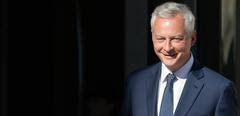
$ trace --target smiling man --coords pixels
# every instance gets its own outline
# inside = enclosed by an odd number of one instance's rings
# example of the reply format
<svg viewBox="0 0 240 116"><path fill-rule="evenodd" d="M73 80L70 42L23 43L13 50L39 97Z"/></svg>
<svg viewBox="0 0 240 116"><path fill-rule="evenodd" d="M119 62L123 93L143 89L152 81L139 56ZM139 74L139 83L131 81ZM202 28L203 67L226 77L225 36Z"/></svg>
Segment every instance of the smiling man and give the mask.
<svg viewBox="0 0 240 116"><path fill-rule="evenodd" d="M177 14L176 16L168 18L162 18L156 17L154 22L152 26L152 39L154 46L154 48L155 52L160 59L167 67L169 69L172 71L175 71L185 64L189 59L190 57L190 49L193 44L194 44L196 40L194 31L189 33L189 35L184 28L185 28L184 23L184 19L182 15L181 14Z"/></svg>
<svg viewBox="0 0 240 116"><path fill-rule="evenodd" d="M157 7L152 14L151 23L152 39L155 53L159 58L161 62L140 70L133 72L128 78L125 98L123 112L123 116L237 116L237 104L234 91L233 83L221 75L206 67L200 65L191 53L191 48L196 41L196 36L194 27L195 23L195 17L186 5L172 2L167 2Z"/></svg>

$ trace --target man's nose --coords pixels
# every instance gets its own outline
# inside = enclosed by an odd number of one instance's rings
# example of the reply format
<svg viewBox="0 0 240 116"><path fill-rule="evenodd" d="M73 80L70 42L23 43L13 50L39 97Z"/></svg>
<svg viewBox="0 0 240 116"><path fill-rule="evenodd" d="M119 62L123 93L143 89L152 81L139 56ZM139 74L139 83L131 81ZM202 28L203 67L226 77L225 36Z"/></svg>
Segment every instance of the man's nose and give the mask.
<svg viewBox="0 0 240 116"><path fill-rule="evenodd" d="M165 51L170 52L173 48L171 43L168 39L165 43L164 48Z"/></svg>

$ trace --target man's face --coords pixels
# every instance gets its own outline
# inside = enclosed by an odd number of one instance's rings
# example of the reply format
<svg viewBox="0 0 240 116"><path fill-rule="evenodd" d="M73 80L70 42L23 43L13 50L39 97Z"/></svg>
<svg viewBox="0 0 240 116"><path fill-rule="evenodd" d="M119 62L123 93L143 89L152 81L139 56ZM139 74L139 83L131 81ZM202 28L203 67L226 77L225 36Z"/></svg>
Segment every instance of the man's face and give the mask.
<svg viewBox="0 0 240 116"><path fill-rule="evenodd" d="M187 36L184 25L184 19L180 16L182 15L178 15L172 18L161 18L157 17L154 24L153 23L152 32L152 39L154 47L154 50L156 54L160 59L171 71L175 71L177 70L186 63L190 56L191 50L190 51L191 46L195 43L196 39L194 34L190 36Z"/></svg>

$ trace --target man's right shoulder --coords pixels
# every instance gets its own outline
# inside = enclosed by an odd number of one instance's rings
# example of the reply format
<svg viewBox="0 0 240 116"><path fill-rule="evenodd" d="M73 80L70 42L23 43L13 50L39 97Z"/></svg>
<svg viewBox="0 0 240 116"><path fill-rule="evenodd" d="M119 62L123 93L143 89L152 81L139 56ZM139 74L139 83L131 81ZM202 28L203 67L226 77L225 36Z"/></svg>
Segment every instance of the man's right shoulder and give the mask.
<svg viewBox="0 0 240 116"><path fill-rule="evenodd" d="M134 71L130 73L127 80L131 83L132 82L141 81L145 81L147 79L153 78L159 73L161 66L161 62L157 62L159 63L153 64L152 65L139 69Z"/></svg>

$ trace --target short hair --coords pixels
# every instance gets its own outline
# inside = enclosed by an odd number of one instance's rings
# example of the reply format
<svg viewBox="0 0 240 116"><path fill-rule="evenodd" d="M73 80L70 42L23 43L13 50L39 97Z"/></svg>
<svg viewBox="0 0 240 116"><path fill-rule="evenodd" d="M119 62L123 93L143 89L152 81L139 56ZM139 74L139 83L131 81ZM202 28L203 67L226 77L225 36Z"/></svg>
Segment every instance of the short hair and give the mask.
<svg viewBox="0 0 240 116"><path fill-rule="evenodd" d="M195 18L191 10L184 4L177 3L173 2L167 2L163 4L156 7L152 14L151 21L151 28L153 28L154 23L156 19L156 17L165 18L172 18L180 14L181 15L182 15L184 20L185 20L184 24L185 28L186 31L189 36L195 31Z"/></svg>

